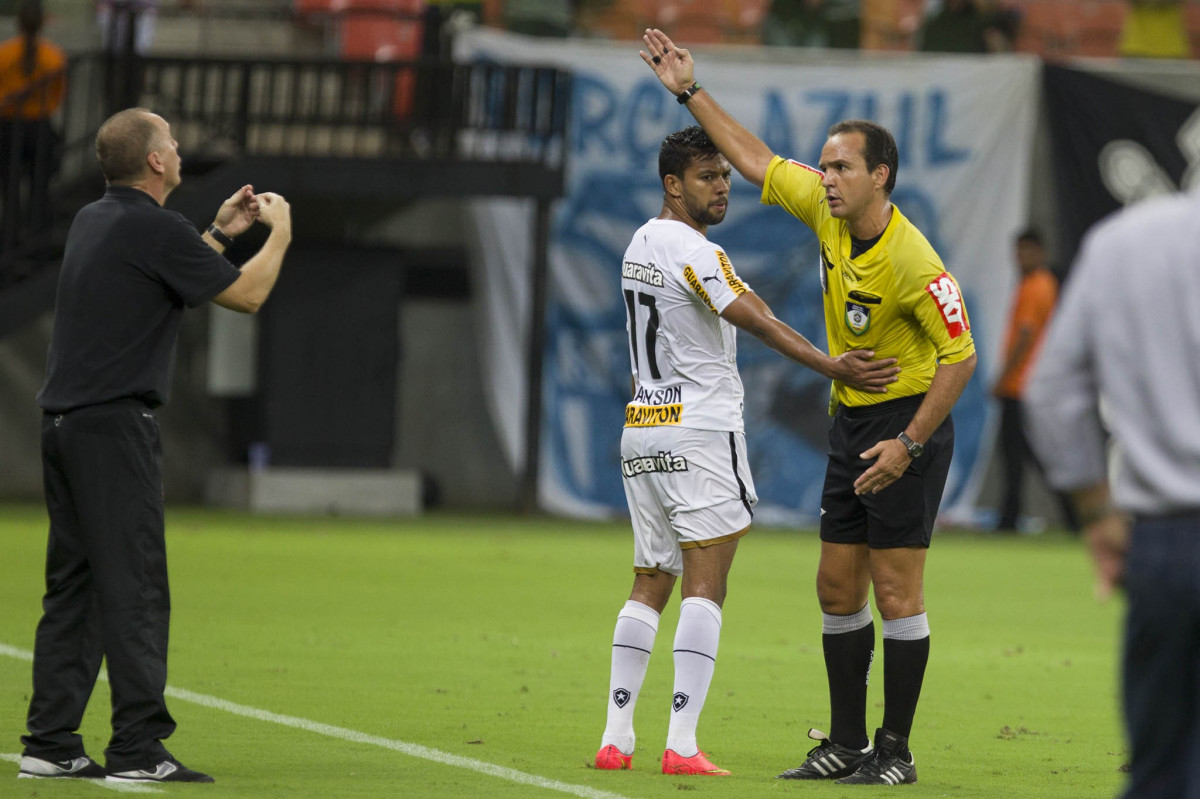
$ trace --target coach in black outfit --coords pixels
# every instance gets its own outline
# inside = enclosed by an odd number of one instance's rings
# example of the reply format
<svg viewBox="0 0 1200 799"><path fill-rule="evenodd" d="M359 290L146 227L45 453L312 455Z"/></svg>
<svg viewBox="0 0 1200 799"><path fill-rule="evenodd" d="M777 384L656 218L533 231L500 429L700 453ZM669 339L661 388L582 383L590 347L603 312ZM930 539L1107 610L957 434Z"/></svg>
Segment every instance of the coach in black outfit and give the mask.
<svg viewBox="0 0 1200 799"><path fill-rule="evenodd" d="M141 782L211 782L213 778L182 766L162 745L177 727L164 702L170 606L165 545L161 445L154 409L168 400L175 344L183 310L211 301L236 311L255 313L271 292L291 238L290 207L282 197L243 186L219 208L213 223L202 236L184 217L161 206L180 181L180 158L167 121L144 108L120 111L101 126L96 138L96 153L107 183L105 195L78 212L69 231L57 291L57 306L44 386L37 399L44 411L42 437L45 496L50 522L43 615L36 633L32 695L19 777L88 777ZM112 695L112 737L105 752L106 770L87 758L78 730L104 656ZM262 249L238 271L220 253L257 219L272 229Z"/></svg>

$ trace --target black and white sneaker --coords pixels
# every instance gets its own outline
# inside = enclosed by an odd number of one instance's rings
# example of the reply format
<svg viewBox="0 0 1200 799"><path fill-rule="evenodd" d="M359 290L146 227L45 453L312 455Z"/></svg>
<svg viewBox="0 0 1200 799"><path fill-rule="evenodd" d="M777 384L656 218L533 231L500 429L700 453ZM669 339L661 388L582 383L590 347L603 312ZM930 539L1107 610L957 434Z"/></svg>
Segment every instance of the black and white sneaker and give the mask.
<svg viewBox="0 0 1200 799"><path fill-rule="evenodd" d="M914 757L908 748L907 739L880 727L876 732L874 753L854 773L847 777L837 780L838 784L887 785L912 784L917 782Z"/></svg>
<svg viewBox="0 0 1200 799"><path fill-rule="evenodd" d="M215 782L214 778L206 774L189 769L174 759L170 758L159 763L152 769L146 769L115 772L109 772L107 780L117 782L173 782L196 783L211 783Z"/></svg>
<svg viewBox="0 0 1200 799"><path fill-rule="evenodd" d="M807 736L820 742L817 746L810 750L803 764L779 774L776 778L785 779L808 780L837 779L854 773L862 763L870 758L872 750L870 746L862 750L858 750L833 743L822 731L810 729Z"/></svg>
<svg viewBox="0 0 1200 799"><path fill-rule="evenodd" d="M105 769L85 755L64 761L51 761L26 755L20 758L18 777L39 779L50 778L69 778L104 779L106 775Z"/></svg>

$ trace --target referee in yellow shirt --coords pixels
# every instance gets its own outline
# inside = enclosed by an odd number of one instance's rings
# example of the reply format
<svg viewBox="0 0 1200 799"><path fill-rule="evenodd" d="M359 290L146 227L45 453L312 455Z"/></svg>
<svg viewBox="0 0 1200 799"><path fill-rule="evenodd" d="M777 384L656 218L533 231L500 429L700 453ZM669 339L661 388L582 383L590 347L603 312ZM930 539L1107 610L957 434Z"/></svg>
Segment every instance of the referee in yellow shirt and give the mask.
<svg viewBox="0 0 1200 799"><path fill-rule="evenodd" d="M694 80L694 59L659 30L647 30L642 59L689 110L724 155L747 180L762 188L762 203L781 206L811 228L819 238L824 309L831 357L853 349L873 350L879 358L898 357L901 373L885 394L864 394L834 380L830 408L833 419L820 525L822 547L816 587L823 614L823 641L831 704L831 733L809 732L818 742L801 765L778 776L789 779L835 779L842 783L890 785L917 782L915 763L908 742L929 652L929 626L923 602L923 569L954 446L950 411L975 370L976 358L968 317L958 285L924 236L891 202L899 155L891 133L865 119L840 122L831 129L817 169L782 159L720 107ZM872 746L866 728L866 684L874 654L875 634L868 593L872 585L883 622L885 709Z"/></svg>

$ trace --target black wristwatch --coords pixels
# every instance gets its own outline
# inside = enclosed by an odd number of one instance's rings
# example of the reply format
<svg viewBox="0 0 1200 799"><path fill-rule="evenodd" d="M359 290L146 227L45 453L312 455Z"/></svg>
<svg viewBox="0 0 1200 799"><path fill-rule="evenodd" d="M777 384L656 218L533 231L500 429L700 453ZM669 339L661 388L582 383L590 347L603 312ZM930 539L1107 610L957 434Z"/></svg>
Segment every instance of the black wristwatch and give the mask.
<svg viewBox="0 0 1200 799"><path fill-rule="evenodd" d="M227 249L233 246L235 240L226 234L216 226L215 222L207 226L207 231L212 237L217 242Z"/></svg>
<svg viewBox="0 0 1200 799"><path fill-rule="evenodd" d="M905 432L902 432L896 437L905 447L910 457L915 460L923 454L924 450L924 446L912 440Z"/></svg>

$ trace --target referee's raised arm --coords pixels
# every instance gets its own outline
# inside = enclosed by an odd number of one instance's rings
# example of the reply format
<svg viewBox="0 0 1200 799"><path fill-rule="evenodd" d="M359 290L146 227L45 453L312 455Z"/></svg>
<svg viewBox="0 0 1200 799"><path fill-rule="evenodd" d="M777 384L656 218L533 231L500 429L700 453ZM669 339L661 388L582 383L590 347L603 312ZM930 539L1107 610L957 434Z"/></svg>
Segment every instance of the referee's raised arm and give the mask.
<svg viewBox="0 0 1200 799"><path fill-rule="evenodd" d="M657 29L647 29L643 37L647 50L638 52L644 62L653 69L656 75L666 88L674 94L679 102L685 104L694 117L720 151L746 180L761 188L766 180L767 170L774 155L770 148L721 107L709 93L697 84L694 75L694 62L688 50L677 47L665 33Z"/></svg>

